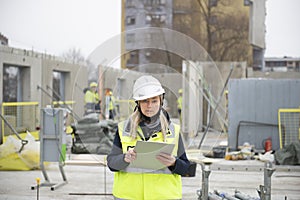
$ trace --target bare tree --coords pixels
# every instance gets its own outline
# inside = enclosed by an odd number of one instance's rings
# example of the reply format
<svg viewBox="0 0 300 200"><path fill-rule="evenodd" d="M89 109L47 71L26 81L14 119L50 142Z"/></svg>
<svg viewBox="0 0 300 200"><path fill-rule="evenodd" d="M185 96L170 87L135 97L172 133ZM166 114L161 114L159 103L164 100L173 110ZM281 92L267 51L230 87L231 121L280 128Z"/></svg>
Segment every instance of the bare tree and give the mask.
<svg viewBox="0 0 300 200"><path fill-rule="evenodd" d="M243 15L228 15L225 17L220 19L218 23L218 28L215 32L215 39L214 44L212 48L212 53L217 60L224 61L243 61L248 60L250 47L248 40L248 21L247 16Z"/></svg>
<svg viewBox="0 0 300 200"><path fill-rule="evenodd" d="M66 52L62 54L62 57L73 62L74 63L78 64L79 63L85 62L85 59L81 52L81 50L74 47L72 48L71 48Z"/></svg>
<svg viewBox="0 0 300 200"><path fill-rule="evenodd" d="M87 68L88 72L88 79L89 81L93 80L97 80L98 78L98 70L96 66L89 60L84 57L80 49L73 47L74 48L70 48L69 50L62 54L62 57L74 63L75 64L80 64Z"/></svg>
<svg viewBox="0 0 300 200"><path fill-rule="evenodd" d="M248 41L248 24L249 20L247 15L245 12L241 12L237 9L231 9L236 7L236 2L233 0L196 0L199 6L199 10L201 18L201 25L200 25L205 32L205 37L201 39L200 43L205 45L207 51L213 60L220 61L249 61L250 45Z"/></svg>

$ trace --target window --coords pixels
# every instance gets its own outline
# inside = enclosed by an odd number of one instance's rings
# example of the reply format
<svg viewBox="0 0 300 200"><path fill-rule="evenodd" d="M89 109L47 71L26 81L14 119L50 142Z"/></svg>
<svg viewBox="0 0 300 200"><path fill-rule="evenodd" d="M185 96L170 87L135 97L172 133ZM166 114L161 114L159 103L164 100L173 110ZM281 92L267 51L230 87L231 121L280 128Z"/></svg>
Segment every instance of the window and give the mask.
<svg viewBox="0 0 300 200"><path fill-rule="evenodd" d="M146 16L146 24L150 24L155 25L164 24L166 20L166 15L156 14L149 14L147 15Z"/></svg>
<svg viewBox="0 0 300 200"><path fill-rule="evenodd" d="M166 4L166 0L145 0L144 2L145 6L151 6L151 7L159 5L165 5Z"/></svg>
<svg viewBox="0 0 300 200"><path fill-rule="evenodd" d="M126 20L126 24L129 25L134 25L135 23L135 17L131 16L128 16Z"/></svg>
<svg viewBox="0 0 300 200"><path fill-rule="evenodd" d="M30 69L29 67L21 66L15 66L4 64L3 69L3 102L17 102L26 101L30 100Z"/></svg>
<svg viewBox="0 0 300 200"><path fill-rule="evenodd" d="M126 6L129 7L135 7L135 5L134 0L127 0L126 2Z"/></svg>
<svg viewBox="0 0 300 200"><path fill-rule="evenodd" d="M218 0L209 0L209 7L216 7L218 3Z"/></svg>
<svg viewBox="0 0 300 200"><path fill-rule="evenodd" d="M146 24L150 24L152 19L152 16L148 14L147 16L146 14Z"/></svg>
<svg viewBox="0 0 300 200"><path fill-rule="evenodd" d="M53 76L52 91L52 95L53 101L65 101L65 85L66 73L57 71L53 71Z"/></svg>
<svg viewBox="0 0 300 200"><path fill-rule="evenodd" d="M166 4L166 0L159 0L160 5L165 5Z"/></svg>
<svg viewBox="0 0 300 200"><path fill-rule="evenodd" d="M139 51L137 50L133 51L132 52L131 50L129 59L127 63L130 64L138 64L139 62Z"/></svg>
<svg viewBox="0 0 300 200"><path fill-rule="evenodd" d="M18 100L18 78L20 73L18 67L10 66L4 66L3 71L3 102L17 102Z"/></svg>

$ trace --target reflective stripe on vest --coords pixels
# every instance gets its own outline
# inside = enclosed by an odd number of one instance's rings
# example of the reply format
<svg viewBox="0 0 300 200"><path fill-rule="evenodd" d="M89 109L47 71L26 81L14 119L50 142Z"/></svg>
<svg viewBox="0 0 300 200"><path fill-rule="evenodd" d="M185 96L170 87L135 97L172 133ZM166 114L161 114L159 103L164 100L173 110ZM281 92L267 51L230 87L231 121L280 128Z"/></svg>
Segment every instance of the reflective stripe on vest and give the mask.
<svg viewBox="0 0 300 200"><path fill-rule="evenodd" d="M115 173L114 178L113 195L118 198L125 199L182 199L182 189L181 176L177 174L172 174L170 170L166 166L166 168L154 171L142 169L132 168L128 168L124 171L120 171ZM136 139L132 139L129 132L128 128L129 124L127 119L127 121L119 123L118 128L124 154L126 151L127 153L127 148L131 147L133 148L138 140L142 140L141 135L143 136L140 126L138 130L141 136L138 135ZM169 143L176 143L172 154L177 157L178 142L179 138L180 127L174 124L170 124L169 131L167 135L166 142ZM147 141L158 142L163 142L163 135L161 132L157 132L154 138L153 136Z"/></svg>

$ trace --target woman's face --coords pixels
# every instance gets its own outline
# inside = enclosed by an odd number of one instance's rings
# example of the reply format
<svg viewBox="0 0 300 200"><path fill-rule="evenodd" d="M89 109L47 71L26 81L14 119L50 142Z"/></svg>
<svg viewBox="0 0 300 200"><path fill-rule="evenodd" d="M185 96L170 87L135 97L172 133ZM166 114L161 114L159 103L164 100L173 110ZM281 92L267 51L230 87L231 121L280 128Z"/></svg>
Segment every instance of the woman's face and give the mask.
<svg viewBox="0 0 300 200"><path fill-rule="evenodd" d="M139 101L140 107L143 114L148 117L152 117L152 116L156 115L160 108L160 98L161 97L157 96L155 97L154 97L147 99Z"/></svg>

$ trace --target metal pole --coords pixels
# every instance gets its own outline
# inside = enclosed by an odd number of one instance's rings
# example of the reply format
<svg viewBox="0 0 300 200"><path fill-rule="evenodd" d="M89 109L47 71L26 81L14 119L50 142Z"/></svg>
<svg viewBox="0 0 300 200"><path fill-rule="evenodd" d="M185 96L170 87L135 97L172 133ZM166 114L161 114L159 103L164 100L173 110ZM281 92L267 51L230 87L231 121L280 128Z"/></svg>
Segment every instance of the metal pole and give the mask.
<svg viewBox="0 0 300 200"><path fill-rule="evenodd" d="M211 172L210 167L209 169L209 165L208 165L204 163L205 164L201 164L202 174L202 183L201 198L199 199L204 200L208 200L208 196L209 184L209 176Z"/></svg>
<svg viewBox="0 0 300 200"><path fill-rule="evenodd" d="M39 200L39 194L40 182L40 178L36 178L37 186L37 200Z"/></svg>
<svg viewBox="0 0 300 200"><path fill-rule="evenodd" d="M22 139L20 135L19 134L6 119L1 113L0 116L4 122L13 132L21 142L21 146L18 152L21 153L21 152L26 144L28 143L28 140L26 140Z"/></svg>
<svg viewBox="0 0 300 200"><path fill-rule="evenodd" d="M40 86L38 85L37 84L37 89L41 89L41 91L45 93L47 96L51 98L52 101L53 98L51 94L50 94ZM57 99L58 97L57 98L56 96L56 100L58 100L60 99Z"/></svg>
<svg viewBox="0 0 300 200"><path fill-rule="evenodd" d="M105 183L104 192L105 196L107 194L107 190L106 179L106 165L104 164L104 185ZM106 162L106 157L104 157L104 163Z"/></svg>
<svg viewBox="0 0 300 200"><path fill-rule="evenodd" d="M67 108L72 114L75 118L77 120L81 119L80 118L73 110L73 109L70 108L65 102L64 100L63 102L66 107L64 108ZM37 89L42 89L40 90L46 94L46 95L52 99L53 98L51 94L50 94L40 86L38 85L37 84ZM61 98L59 94L58 94L51 88L47 85L47 88L51 89L54 93L56 93L55 97L57 101L60 101L60 97Z"/></svg>
<svg viewBox="0 0 300 200"><path fill-rule="evenodd" d="M209 120L209 122L202 137L200 142L198 146L198 148L199 150L201 146L207 133L213 119L217 109L221 101L221 98L224 93L226 87L230 77L233 71L233 67L231 65L231 69L228 76L227 77L226 81L223 87L219 97L217 103Z"/></svg>
<svg viewBox="0 0 300 200"><path fill-rule="evenodd" d="M271 177L273 173L276 170L272 167L272 163L271 162L267 162L265 163L264 174L264 185L262 186L261 184L260 189L259 195L260 193L261 200L271 200Z"/></svg>

